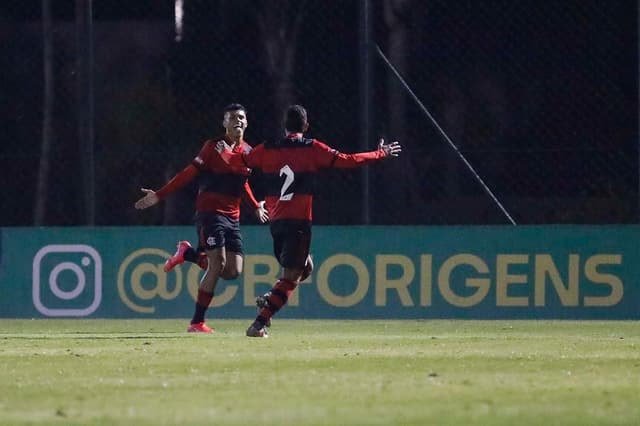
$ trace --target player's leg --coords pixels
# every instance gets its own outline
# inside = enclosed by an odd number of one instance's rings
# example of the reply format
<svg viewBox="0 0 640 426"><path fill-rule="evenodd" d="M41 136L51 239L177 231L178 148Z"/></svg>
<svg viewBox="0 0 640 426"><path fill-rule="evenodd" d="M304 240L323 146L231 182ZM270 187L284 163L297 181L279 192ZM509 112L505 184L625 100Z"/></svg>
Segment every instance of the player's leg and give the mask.
<svg viewBox="0 0 640 426"><path fill-rule="evenodd" d="M189 241L178 241L176 252L165 262L164 271L168 273L174 268L186 261L198 264L203 269L207 269L208 261L203 249L199 247L197 249L193 248Z"/></svg>
<svg viewBox="0 0 640 426"><path fill-rule="evenodd" d="M243 243L238 221L234 221L229 218L229 223L225 233L226 264L221 274L221 278L228 280L236 279L243 271Z"/></svg>
<svg viewBox="0 0 640 426"><path fill-rule="evenodd" d="M301 273L298 284L306 280L311 274L313 270L314 266L311 255L308 255L305 265ZM268 305L268 296L271 294L268 292L264 295L256 297L256 304L258 308L258 313L260 313L260 310ZM298 276L298 270L290 271L284 270L284 278L291 278ZM266 322L264 326L271 327L272 323L272 319L270 317Z"/></svg>
<svg viewBox="0 0 640 426"><path fill-rule="evenodd" d="M274 254L283 268L283 275L269 292L264 295L262 307L255 320L247 330L247 337L268 337L267 327L271 320L272 316L285 306L289 298L300 282L309 260L309 251L311 236L310 224L302 223L289 224L272 224L272 234L274 241Z"/></svg>
<svg viewBox="0 0 640 426"><path fill-rule="evenodd" d="M226 262L224 270L222 271L221 278L227 280L231 280L235 279L242 274L243 270L243 263L244 257L242 253L234 252L227 249L226 254Z"/></svg>
<svg viewBox="0 0 640 426"><path fill-rule="evenodd" d="M309 254L306 261L305 266L302 272L302 277L301 275L300 282L301 282L305 281L311 274L313 270L314 266L311 255Z"/></svg>
<svg viewBox="0 0 640 426"><path fill-rule="evenodd" d="M302 270L283 268L283 280L287 280L292 282L296 282L296 286L310 276L313 269L313 263L310 255L309 255L305 264L305 266ZM256 298L256 303L258 310L258 314L260 317L261 310L266 307L269 307L269 301L271 294L271 290L266 293ZM272 323L272 317L265 318L265 327L271 327ZM285 295L288 298L291 292Z"/></svg>
<svg viewBox="0 0 640 426"><path fill-rule="evenodd" d="M205 320L206 312L214 296L216 285L221 273L224 268L226 261L226 256L224 232L224 223L221 223L217 215L211 214L207 215L202 215L198 224L198 229L201 240L201 245L204 249L207 258L208 264L207 268L199 283L198 292L193 315L188 331L193 332L214 332L211 328L206 325Z"/></svg>
<svg viewBox="0 0 640 426"><path fill-rule="evenodd" d="M217 282L224 264L225 255L225 251L224 247L218 247L213 249L209 249L205 251L208 261L208 267L204 273L199 284L198 291L193 314L188 331L193 332L213 332L211 328L206 325L205 319L206 313L210 304L213 299Z"/></svg>

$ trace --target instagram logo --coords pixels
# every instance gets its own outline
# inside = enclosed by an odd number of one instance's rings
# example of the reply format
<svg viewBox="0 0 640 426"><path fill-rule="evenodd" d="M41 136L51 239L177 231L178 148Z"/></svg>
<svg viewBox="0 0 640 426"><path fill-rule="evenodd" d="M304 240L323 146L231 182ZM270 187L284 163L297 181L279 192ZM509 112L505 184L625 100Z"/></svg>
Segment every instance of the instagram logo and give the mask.
<svg viewBox="0 0 640 426"><path fill-rule="evenodd" d="M34 305L39 312L47 316L86 316L94 312L101 303L102 279L102 261L100 255L93 247L86 245L54 245L43 246L36 254L33 261L32 278L33 288L32 295Z"/></svg>

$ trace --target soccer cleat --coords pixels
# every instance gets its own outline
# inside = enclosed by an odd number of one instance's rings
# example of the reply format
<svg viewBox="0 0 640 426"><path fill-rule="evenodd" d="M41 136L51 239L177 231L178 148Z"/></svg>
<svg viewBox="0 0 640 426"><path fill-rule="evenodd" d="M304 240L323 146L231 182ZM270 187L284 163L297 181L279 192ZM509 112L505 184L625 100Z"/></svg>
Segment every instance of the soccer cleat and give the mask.
<svg viewBox="0 0 640 426"><path fill-rule="evenodd" d="M256 304L258 308L258 314L260 314L260 310L263 308L268 308L269 306L268 295L269 297L270 293L270 292L266 293L262 296L258 296L256 299ZM265 326L270 327L271 327L271 319L270 317L265 325Z"/></svg>
<svg viewBox="0 0 640 426"><path fill-rule="evenodd" d="M252 325L247 329L246 334L246 336L251 337L268 338L269 336L268 332L268 328L265 326L259 329L258 329Z"/></svg>
<svg viewBox="0 0 640 426"><path fill-rule="evenodd" d="M185 252L190 248L191 248L191 244L187 241L180 241L177 245L177 249L173 256L170 257L165 263L164 268L164 272L168 272L172 270L176 266L183 263L185 261L184 256Z"/></svg>
<svg viewBox="0 0 640 426"><path fill-rule="evenodd" d="M197 323L194 323L190 324L187 330L187 332L196 333L214 333L213 329L207 326L205 322L201 322Z"/></svg>

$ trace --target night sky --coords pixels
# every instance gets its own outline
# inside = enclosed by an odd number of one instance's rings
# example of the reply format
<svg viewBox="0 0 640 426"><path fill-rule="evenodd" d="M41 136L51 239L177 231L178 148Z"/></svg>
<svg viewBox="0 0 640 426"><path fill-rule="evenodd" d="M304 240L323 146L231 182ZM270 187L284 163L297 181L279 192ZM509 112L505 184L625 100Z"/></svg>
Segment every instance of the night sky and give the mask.
<svg viewBox="0 0 640 426"><path fill-rule="evenodd" d="M589 1L537 2L485 1L414 1L386 16L383 1L372 1L373 41L393 61L416 96L479 175L519 223L634 223L638 217L638 90L637 3ZM308 107L311 124L310 135L346 152L362 151L358 23L359 1L309 1L305 2L269 1L185 1L183 40L176 41L173 1L94 1L96 202L97 225L191 224L194 185L174 197L173 202L144 215L131 209L141 186L159 187L174 173L186 165L206 138L220 135L221 107L235 101L248 107L250 126L246 139L253 144L280 136L273 77L268 72L259 24L271 7L281 11L269 34L278 34L278 21L290 28L296 13L302 13L301 29L295 41L295 60L288 99ZM378 135L401 140L405 149L402 159L370 168L371 224L453 224L506 223L505 217L417 102L390 72L381 59L372 54L373 74L369 150L374 148ZM43 79L41 1L13 1L0 4L0 20L3 139L1 165L5 194L0 223L5 226L32 225L42 132ZM72 1L52 1L55 90L52 161L48 184L46 225L82 225L87 207L83 199L82 144L78 139L75 9ZM319 224L359 224L363 207L362 171L327 171L318 190L314 221ZM401 50L390 48L398 37L405 41ZM261 188L258 175L254 182L258 196Z"/></svg>

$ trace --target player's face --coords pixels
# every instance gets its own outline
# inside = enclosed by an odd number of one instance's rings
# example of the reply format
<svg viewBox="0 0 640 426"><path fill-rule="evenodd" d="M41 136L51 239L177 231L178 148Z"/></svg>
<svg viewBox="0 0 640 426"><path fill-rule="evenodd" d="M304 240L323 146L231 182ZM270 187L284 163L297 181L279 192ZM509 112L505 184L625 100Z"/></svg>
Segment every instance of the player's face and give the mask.
<svg viewBox="0 0 640 426"><path fill-rule="evenodd" d="M223 122L223 126L225 129L227 135L233 136L242 137L248 125L246 113L244 110L225 111Z"/></svg>

